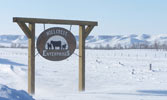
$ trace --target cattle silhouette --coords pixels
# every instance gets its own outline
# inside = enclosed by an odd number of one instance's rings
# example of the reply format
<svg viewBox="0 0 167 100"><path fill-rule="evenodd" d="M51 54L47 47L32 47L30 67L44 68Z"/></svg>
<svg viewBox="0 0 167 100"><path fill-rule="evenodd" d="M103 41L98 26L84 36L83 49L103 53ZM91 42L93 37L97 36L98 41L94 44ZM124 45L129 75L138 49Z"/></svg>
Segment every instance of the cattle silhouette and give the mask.
<svg viewBox="0 0 167 100"><path fill-rule="evenodd" d="M51 43L55 51L56 47L59 47L59 50L61 50L61 43L62 45L61 41L52 41L51 40L50 45Z"/></svg>
<svg viewBox="0 0 167 100"><path fill-rule="evenodd" d="M66 44L63 44L62 47L63 50L66 49Z"/></svg>
<svg viewBox="0 0 167 100"><path fill-rule="evenodd" d="M49 49L47 50L52 49L52 44L51 43L47 43L47 47Z"/></svg>

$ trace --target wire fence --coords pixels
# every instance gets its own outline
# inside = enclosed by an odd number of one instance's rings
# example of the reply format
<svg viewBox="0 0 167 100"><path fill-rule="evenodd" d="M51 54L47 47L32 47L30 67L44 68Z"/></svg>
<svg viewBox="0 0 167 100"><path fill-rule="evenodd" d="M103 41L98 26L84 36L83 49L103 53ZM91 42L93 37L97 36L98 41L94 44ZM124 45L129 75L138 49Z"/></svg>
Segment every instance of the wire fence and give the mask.
<svg viewBox="0 0 167 100"><path fill-rule="evenodd" d="M123 50L122 51L120 50L116 51L118 50L113 51L111 50L98 50L95 52L91 50L89 50L87 51L86 49L86 56L90 56L95 55L99 57L104 57L102 56L111 57L120 57L135 58L167 58L167 52L165 51L158 52L156 51L146 51L142 50L142 52L139 52L136 50L137 51L133 50L129 50L128 52ZM16 50L12 49L14 50L1 50L0 52L0 56L6 56L4 55L9 56L28 56L28 50ZM73 54L74 55L79 56L78 51L77 49ZM41 56L38 53L37 49L35 52L35 56ZM97 52L101 52L102 53L97 53ZM96 54L93 54L94 53Z"/></svg>

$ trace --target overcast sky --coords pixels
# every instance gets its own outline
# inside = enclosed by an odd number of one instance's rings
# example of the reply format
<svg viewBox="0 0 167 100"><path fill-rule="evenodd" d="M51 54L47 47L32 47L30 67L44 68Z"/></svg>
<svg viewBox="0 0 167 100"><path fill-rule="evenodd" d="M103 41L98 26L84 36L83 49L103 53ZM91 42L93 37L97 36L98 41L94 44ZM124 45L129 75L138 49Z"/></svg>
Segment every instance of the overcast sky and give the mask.
<svg viewBox="0 0 167 100"><path fill-rule="evenodd" d="M95 27L93 31L92 30L91 35L109 35L132 34L153 34L166 33L167 35L167 0L1 0L0 5L0 10L1 14L0 18L0 34L24 34L21 29L20 29L16 23L13 23L12 18L15 17L24 17L41 18L62 19L79 20L94 21L98 21L98 27ZM43 25L39 24L41 25L36 25L36 35L39 35L43 30ZM76 36L78 33L78 27L76 26L72 26L72 30L71 30ZM53 27L64 27L68 29L69 29L70 26L46 25L46 28Z"/></svg>

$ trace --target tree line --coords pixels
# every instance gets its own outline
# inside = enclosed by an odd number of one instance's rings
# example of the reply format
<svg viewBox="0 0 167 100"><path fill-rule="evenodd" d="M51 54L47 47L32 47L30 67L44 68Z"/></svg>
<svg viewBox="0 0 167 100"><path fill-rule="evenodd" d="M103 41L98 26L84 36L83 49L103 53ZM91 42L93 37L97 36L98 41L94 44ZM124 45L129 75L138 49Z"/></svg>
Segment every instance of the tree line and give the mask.
<svg viewBox="0 0 167 100"><path fill-rule="evenodd" d="M167 44L163 43L165 44L162 44L157 41L156 40L153 44L139 43L134 43L130 45L124 45L118 44L112 47L108 44L104 46L105 45L94 46L96 47L91 47L87 45L84 47L87 49L99 49L106 50L119 49L117 50L122 49L150 49L163 50L167 50Z"/></svg>
<svg viewBox="0 0 167 100"><path fill-rule="evenodd" d="M117 50L122 49L150 49L163 50L167 50L167 44L163 43L163 44L157 41L153 41L155 42L151 44L147 43L134 43L130 45L123 45L119 44L119 43L114 46L110 46L109 44L105 45L101 44L97 45L94 47L87 45L85 45L86 50L87 49L91 49L106 50L112 50L116 49L114 50L119 49ZM8 47L8 48L12 47L10 48L27 48L27 46L23 46L23 45L16 43L18 44L12 43L10 47ZM0 48L6 48L5 46L0 45ZM78 49L78 44L76 48Z"/></svg>

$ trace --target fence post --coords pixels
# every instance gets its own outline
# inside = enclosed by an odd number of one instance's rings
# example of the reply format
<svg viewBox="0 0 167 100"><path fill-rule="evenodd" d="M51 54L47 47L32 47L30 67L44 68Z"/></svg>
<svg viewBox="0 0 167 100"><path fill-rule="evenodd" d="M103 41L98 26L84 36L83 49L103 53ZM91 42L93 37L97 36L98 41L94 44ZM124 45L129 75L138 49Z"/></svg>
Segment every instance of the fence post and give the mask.
<svg viewBox="0 0 167 100"><path fill-rule="evenodd" d="M152 64L150 64L149 69L150 70L152 70Z"/></svg>

